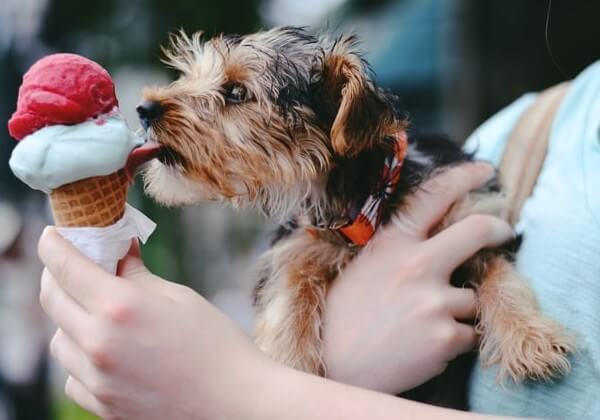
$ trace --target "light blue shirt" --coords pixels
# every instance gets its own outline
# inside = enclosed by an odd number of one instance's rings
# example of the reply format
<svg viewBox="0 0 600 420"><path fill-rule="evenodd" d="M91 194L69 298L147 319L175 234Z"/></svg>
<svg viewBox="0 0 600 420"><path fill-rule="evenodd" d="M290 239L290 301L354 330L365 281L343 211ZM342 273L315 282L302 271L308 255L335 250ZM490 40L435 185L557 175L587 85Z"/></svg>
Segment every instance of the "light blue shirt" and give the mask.
<svg viewBox="0 0 600 420"><path fill-rule="evenodd" d="M517 269L528 277L538 297L542 310L578 335L579 352L571 357L572 371L568 376L551 384L531 383L508 386L504 391L497 383L494 369L482 369L478 364L473 374L469 392L472 411L508 415L568 419L600 419L600 61L589 67L574 80L556 115L551 131L548 153L533 193L523 208L518 227L525 235L517 260ZM535 95L530 94L522 97L486 122L471 135L465 147L469 151L477 150L476 157L499 163L508 135L521 114L535 100Z"/></svg>

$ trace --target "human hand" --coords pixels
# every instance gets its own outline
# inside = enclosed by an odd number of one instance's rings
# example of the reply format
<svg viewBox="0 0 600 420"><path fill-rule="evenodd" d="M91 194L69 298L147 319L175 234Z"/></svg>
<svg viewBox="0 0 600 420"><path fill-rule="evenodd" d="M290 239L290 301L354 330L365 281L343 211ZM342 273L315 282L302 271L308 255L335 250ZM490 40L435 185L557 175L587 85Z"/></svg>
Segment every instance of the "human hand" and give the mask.
<svg viewBox="0 0 600 420"><path fill-rule="evenodd" d="M51 352L70 374L64 389L68 396L83 407L107 420L126 419L130 420L189 419L265 420L286 418L292 420L344 418L349 419L389 419L404 416L424 418L473 418L469 414L432 407L347 386L276 365L261 354L234 324L209 303L188 288L168 282L148 272L141 261L136 243L120 265L117 276L109 275L80 254L53 229L48 228L39 242L39 254L47 268L43 273L40 300L44 309L59 327L51 343ZM377 249L396 239L380 235L373 256L349 271L342 284L364 280L364 270L369 266L368 261L385 262L399 256L394 252L383 257ZM393 263L388 271L378 266L381 282L398 292L401 281L391 272ZM341 294L332 300L331 309L344 302L343 287L336 291ZM389 361L371 365L383 372L391 371ZM354 311L355 319L362 323L360 311ZM411 236L410 224L405 224L407 238ZM394 344L396 349L406 350L401 342ZM357 323L359 332L366 325ZM367 338L381 339L381 335ZM346 298L354 298L351 292Z"/></svg>
<svg viewBox="0 0 600 420"><path fill-rule="evenodd" d="M47 228L39 241L39 254L47 269L43 272L40 300L44 309L59 327L51 343L51 352L69 373L65 388L66 394L81 406L105 419L230 419L243 418L240 414L248 411L265 383L270 364L236 326L213 306L189 288L166 281L150 273L144 266L136 242L120 264L117 277L110 275L81 255L52 228ZM235 404L231 403L231 394L236 395Z"/></svg>
<svg viewBox="0 0 600 420"><path fill-rule="evenodd" d="M474 328L467 323L475 317L475 298L473 290L452 287L448 282L455 268L482 248L500 245L512 236L512 229L506 222L490 216L472 215L429 238L431 232L452 205L470 191L482 186L493 176L493 169L489 164L475 163L454 167L429 180L409 198L407 206L395 223L378 232L372 242L347 268L333 284L326 301L324 337L324 355L329 377L342 382L387 393L398 394L421 384L444 371L449 361L474 347L476 340Z"/></svg>

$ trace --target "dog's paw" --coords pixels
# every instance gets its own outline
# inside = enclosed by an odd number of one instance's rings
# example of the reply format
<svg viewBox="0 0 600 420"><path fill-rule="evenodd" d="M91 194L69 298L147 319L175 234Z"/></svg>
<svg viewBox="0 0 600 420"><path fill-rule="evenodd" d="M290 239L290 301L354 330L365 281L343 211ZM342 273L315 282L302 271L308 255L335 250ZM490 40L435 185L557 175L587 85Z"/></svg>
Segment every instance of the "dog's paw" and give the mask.
<svg viewBox="0 0 600 420"><path fill-rule="evenodd" d="M539 315L533 319L523 320L518 324L513 325L500 334L492 332L484 333L481 343L480 352L480 358L484 366L498 365L498 382L503 386L508 378L517 383L527 380L542 381L549 381L567 375L570 370L570 363L567 355L575 351L575 337L559 324L551 319Z"/></svg>

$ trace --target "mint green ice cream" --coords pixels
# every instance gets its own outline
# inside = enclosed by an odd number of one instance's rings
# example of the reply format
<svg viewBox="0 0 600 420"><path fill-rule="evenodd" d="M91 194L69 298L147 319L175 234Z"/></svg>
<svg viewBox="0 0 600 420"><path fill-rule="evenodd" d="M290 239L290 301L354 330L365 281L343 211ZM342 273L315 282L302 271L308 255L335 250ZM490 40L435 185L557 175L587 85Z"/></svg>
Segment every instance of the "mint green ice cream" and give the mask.
<svg viewBox="0 0 600 420"><path fill-rule="evenodd" d="M124 119L118 114L112 113L94 120L88 120L75 125L54 125L43 128L23 138L13 150L9 165L15 175L32 188L48 193L57 188L66 184L94 176L105 176L117 171L125 166L128 156L133 149L144 144L144 140L132 133Z"/></svg>

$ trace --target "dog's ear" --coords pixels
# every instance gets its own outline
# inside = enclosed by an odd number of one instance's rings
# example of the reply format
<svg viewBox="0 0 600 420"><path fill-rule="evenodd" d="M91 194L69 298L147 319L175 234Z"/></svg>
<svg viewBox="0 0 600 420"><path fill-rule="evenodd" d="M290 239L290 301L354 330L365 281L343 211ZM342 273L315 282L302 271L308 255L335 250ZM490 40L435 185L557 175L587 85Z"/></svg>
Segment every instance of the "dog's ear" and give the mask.
<svg viewBox="0 0 600 420"><path fill-rule="evenodd" d="M383 139L389 129L394 122L394 110L391 102L383 91L376 86L370 78L368 65L362 58L357 50L357 38L353 35L339 37L330 47L325 50L320 77L319 101L322 105L322 110L329 115L328 119L331 123L331 129L330 136L333 150L339 155L354 156L363 150L370 149Z"/></svg>

